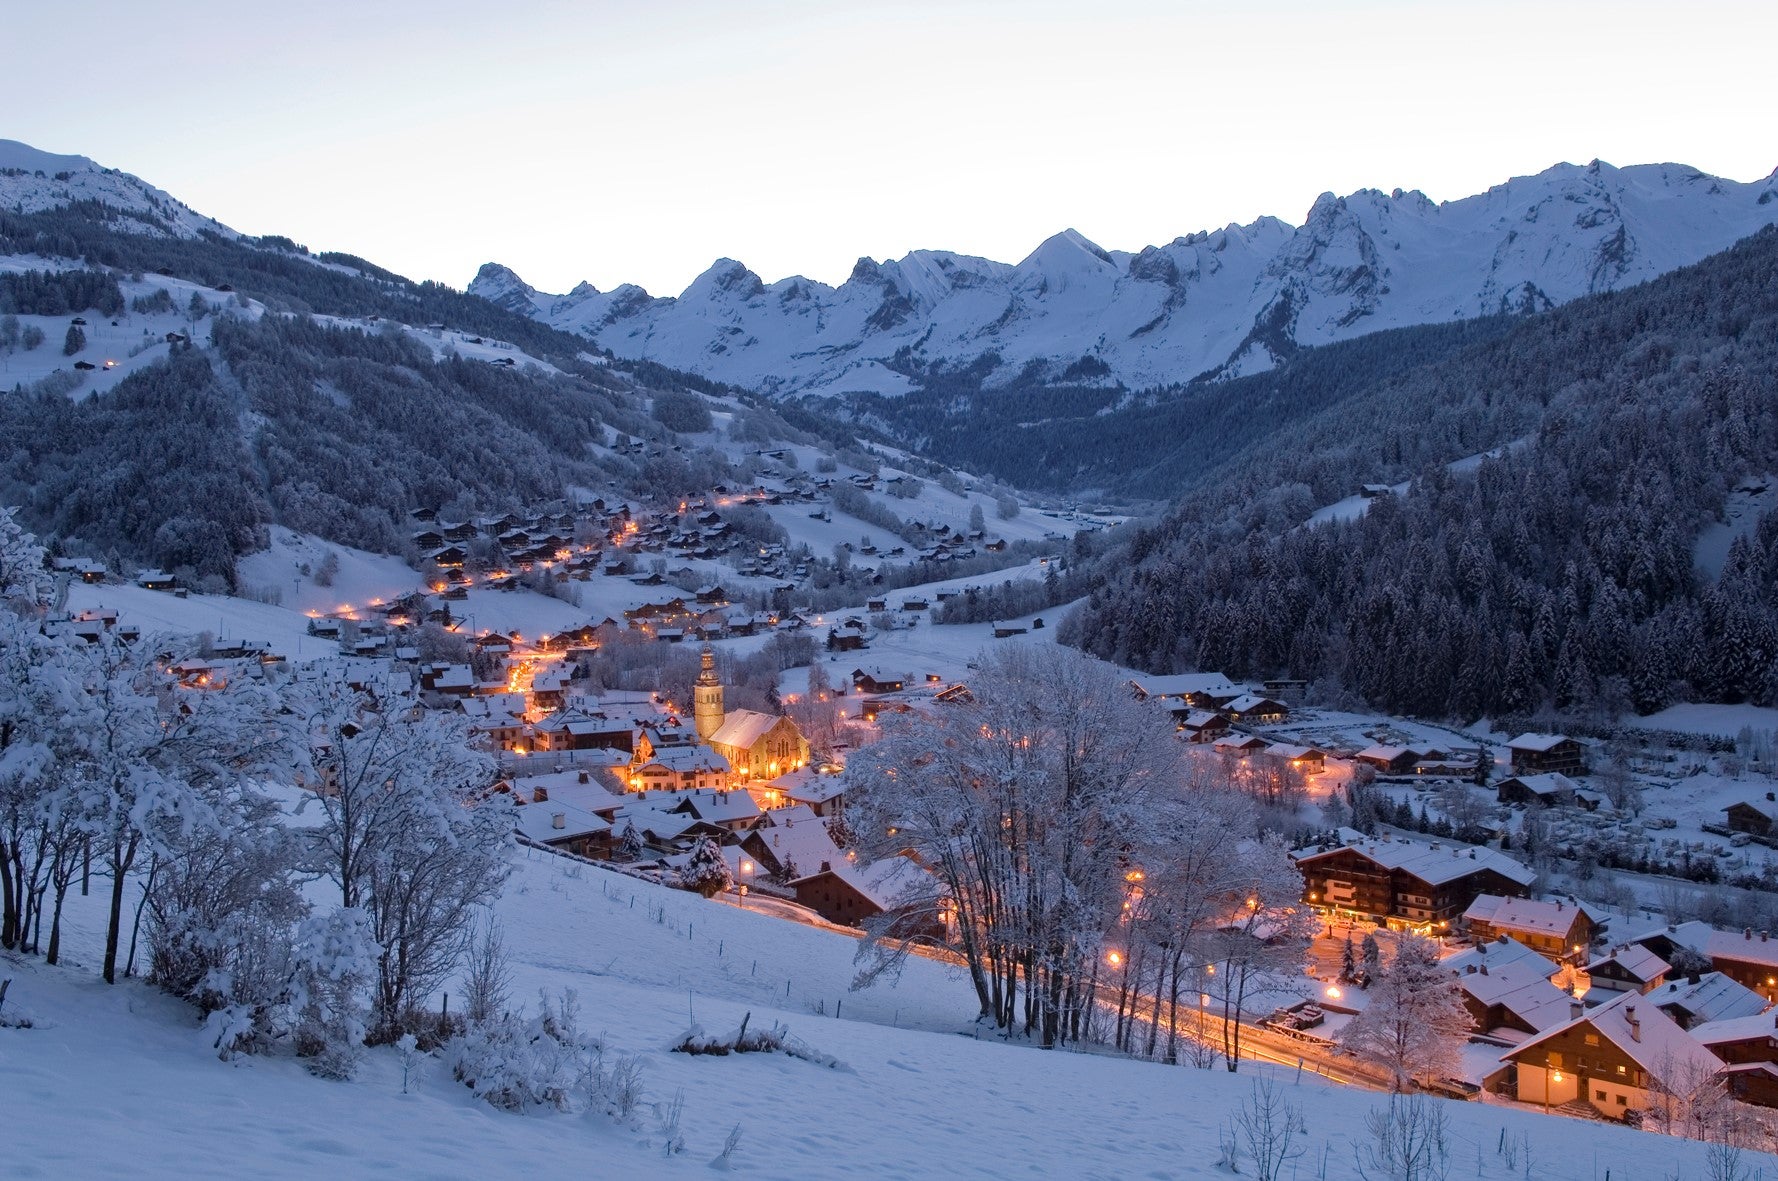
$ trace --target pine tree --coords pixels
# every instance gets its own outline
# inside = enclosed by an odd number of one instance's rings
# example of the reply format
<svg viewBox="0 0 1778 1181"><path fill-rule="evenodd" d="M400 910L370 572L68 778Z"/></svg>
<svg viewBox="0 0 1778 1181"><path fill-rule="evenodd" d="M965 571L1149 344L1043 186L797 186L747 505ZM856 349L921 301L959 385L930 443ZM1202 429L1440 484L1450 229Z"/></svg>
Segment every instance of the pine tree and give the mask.
<svg viewBox="0 0 1778 1181"><path fill-rule="evenodd" d="M1343 946L1341 967L1339 977L1341 983L1351 984L1356 981L1358 971L1355 950L1352 940L1350 930L1348 930Z"/></svg>
<svg viewBox="0 0 1778 1181"><path fill-rule="evenodd" d="M720 848L712 837L704 837L696 845L685 868L681 873L681 879L686 888L696 891L705 898L711 898L732 888L732 876L722 856Z"/></svg>
<svg viewBox="0 0 1778 1181"><path fill-rule="evenodd" d="M80 326L72 324L68 328L63 347L63 355L72 356L82 351L86 345L86 335Z"/></svg>

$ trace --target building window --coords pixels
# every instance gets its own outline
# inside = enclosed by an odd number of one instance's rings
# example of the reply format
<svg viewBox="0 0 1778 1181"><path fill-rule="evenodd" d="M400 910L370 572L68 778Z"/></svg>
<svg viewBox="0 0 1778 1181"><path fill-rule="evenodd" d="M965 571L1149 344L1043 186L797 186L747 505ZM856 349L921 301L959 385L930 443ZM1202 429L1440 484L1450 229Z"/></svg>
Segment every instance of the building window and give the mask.
<svg viewBox="0 0 1778 1181"><path fill-rule="evenodd" d="M1606 1092L1599 1089L1595 1089L1595 1099L1601 1102L1605 1101L1607 1098Z"/></svg>
<svg viewBox="0 0 1778 1181"><path fill-rule="evenodd" d="M1627 1106L1627 1096L1622 1094L1616 1095L1616 1104L1620 1106Z"/></svg>
<svg viewBox="0 0 1778 1181"><path fill-rule="evenodd" d="M1587 1033L1584 1037L1585 1044L1590 1047L1595 1047L1599 1045L1599 1036L1595 1033Z"/></svg>

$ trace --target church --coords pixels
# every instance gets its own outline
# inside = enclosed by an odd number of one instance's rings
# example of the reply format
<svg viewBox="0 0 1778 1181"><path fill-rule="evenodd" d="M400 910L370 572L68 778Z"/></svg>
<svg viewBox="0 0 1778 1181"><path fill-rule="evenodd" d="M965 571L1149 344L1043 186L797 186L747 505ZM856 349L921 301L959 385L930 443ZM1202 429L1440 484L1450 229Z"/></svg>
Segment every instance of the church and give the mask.
<svg viewBox="0 0 1778 1181"><path fill-rule="evenodd" d="M811 747L790 718L751 710L725 711L724 690L715 670L713 649L705 645L701 655L701 669L694 688L694 725L700 738L729 761L732 777L731 786L741 786L750 781L767 781L808 765Z"/></svg>

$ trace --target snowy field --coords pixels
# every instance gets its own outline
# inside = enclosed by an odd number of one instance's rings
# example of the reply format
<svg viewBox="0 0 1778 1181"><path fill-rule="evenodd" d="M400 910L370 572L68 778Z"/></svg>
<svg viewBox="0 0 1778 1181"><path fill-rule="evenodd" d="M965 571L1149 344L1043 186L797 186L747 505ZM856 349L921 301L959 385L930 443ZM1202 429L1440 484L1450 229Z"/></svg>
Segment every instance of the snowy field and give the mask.
<svg viewBox="0 0 1778 1181"><path fill-rule="evenodd" d="M975 1033L971 989L946 966L915 960L896 984L848 994L855 942L846 936L791 924L539 853L521 853L499 909L515 959L515 1000L569 987L578 992L585 1027L642 1062L647 1097L634 1127L596 1116L500 1114L478 1103L437 1064L405 1095L393 1052L375 1051L355 1082L321 1082L287 1058L217 1061L185 1008L135 981L111 989L96 981L98 896L74 914L73 964L60 970L0 957L0 970L15 980L7 1006L39 1021L32 1030L0 1030L0 1087L11 1117L7 1177L279 1178L366 1177L517 1179L564 1175L703 1176L733 1127L742 1131L732 1170L764 1178L969 1177L1193 1178L1215 1176L1217 1129L1249 1093L1252 1064L1238 1075L1005 1045ZM1533 1177L1553 1181L1646 1180L1704 1176L1704 1146L1505 1106L1444 1103L1452 1122L1451 1177ZM1277 1072L1290 1098L1304 1106L1307 1151L1297 1175L1355 1180L1354 1139L1381 1096ZM667 1052L693 1019L711 1033L728 1032L750 1013L753 1024L776 1022L843 1065L836 1070L780 1055L693 1057ZM684 1095L684 1153L665 1156L661 1120L676 1095ZM1529 1163L1510 1170L1496 1151L1502 1136L1530 1138Z"/></svg>

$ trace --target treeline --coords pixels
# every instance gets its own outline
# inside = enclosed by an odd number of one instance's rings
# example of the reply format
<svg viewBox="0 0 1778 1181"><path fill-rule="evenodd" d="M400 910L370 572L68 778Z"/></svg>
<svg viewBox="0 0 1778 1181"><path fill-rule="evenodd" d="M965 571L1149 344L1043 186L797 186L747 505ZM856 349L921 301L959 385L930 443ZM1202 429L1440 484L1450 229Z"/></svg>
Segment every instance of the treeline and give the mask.
<svg viewBox="0 0 1778 1181"><path fill-rule="evenodd" d="M1634 290L1575 302L1443 362L1386 381L1293 430L1294 446L1265 443L1220 481L1135 538L1112 578L1065 627L1066 638L1110 659L1157 671L1199 667L1243 677L1286 674L1308 678L1330 697L1352 692L1384 710L1451 716L1558 709L1653 710L1677 699L1778 701L1778 517L1732 545L1719 577L1709 582L1694 567L1693 543L1741 478L1778 470L1778 233L1767 230L1718 257ZM1360 481L1393 480L1416 475L1408 495L1374 500L1367 515L1347 524L1302 528L1307 510L1350 493ZM1519 437L1529 444L1454 476L1448 462Z"/></svg>
<svg viewBox="0 0 1778 1181"><path fill-rule="evenodd" d="M59 316L94 309L108 316L123 311L124 301L117 279L108 273L89 270L69 271L30 271L0 274L0 314Z"/></svg>
<svg viewBox="0 0 1778 1181"><path fill-rule="evenodd" d="M858 425L955 467L987 473L1022 488L1063 493L1084 490L1137 499L1172 499L1196 486L1207 486L1249 446L1283 437L1285 428L1374 387L1380 379L1428 365L1507 331L1516 321L1506 316L1382 332L1304 352L1277 370L1225 382L1193 381L1145 391L1066 380L1057 383L1039 366L1003 385L987 385L982 367L917 373L920 389L900 396L854 395L847 404ZM1092 367L1078 364L1065 373L1090 378Z"/></svg>

